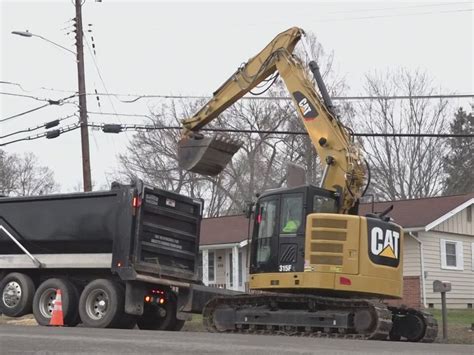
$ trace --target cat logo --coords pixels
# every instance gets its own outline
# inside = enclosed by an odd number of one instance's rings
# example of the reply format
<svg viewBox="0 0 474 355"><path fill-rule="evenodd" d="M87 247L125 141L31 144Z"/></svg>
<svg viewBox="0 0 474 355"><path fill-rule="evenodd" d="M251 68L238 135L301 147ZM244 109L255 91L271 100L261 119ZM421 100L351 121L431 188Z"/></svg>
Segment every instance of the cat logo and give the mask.
<svg viewBox="0 0 474 355"><path fill-rule="evenodd" d="M310 112L311 108L306 98L304 98L298 102L298 105L303 115L303 116Z"/></svg>
<svg viewBox="0 0 474 355"><path fill-rule="evenodd" d="M315 119L318 115L318 113L315 108L311 103L301 92L297 91L293 93L293 96L303 117L306 121Z"/></svg>
<svg viewBox="0 0 474 355"><path fill-rule="evenodd" d="M394 267L398 267L400 260L400 250L401 234L398 226L380 221L368 219L368 234L369 242L368 240L369 256L371 261L377 264L385 265Z"/></svg>

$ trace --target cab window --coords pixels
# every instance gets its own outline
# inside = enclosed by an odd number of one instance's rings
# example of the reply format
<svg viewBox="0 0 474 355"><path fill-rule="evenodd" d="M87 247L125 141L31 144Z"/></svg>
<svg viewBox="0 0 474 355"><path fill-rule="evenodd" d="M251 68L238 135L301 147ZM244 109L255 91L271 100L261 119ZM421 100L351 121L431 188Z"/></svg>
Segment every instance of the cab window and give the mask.
<svg viewBox="0 0 474 355"><path fill-rule="evenodd" d="M294 195L288 195L282 197L282 202L280 222L280 234L296 235L298 229L303 223L303 194L296 194Z"/></svg>
<svg viewBox="0 0 474 355"><path fill-rule="evenodd" d="M337 207L336 202L337 201L332 198L321 196L315 195L313 199L313 212L318 213L336 213L337 211Z"/></svg>
<svg viewBox="0 0 474 355"><path fill-rule="evenodd" d="M257 263L264 263L270 260L271 252L271 241L275 231L277 217L277 213L278 201L274 199L271 200L263 201L259 204L257 219L258 228L257 243L257 247L256 259Z"/></svg>

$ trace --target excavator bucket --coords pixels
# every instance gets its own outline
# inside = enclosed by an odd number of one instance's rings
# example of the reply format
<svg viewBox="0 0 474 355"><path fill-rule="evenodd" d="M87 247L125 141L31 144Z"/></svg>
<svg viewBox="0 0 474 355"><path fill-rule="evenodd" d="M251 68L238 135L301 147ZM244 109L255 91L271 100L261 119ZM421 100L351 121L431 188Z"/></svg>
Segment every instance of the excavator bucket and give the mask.
<svg viewBox="0 0 474 355"><path fill-rule="evenodd" d="M212 137L192 138L188 137L182 138L178 144L178 162L180 167L185 170L204 175L214 176L220 173L230 161L235 153L239 150L243 143L241 141L221 135L216 135Z"/></svg>

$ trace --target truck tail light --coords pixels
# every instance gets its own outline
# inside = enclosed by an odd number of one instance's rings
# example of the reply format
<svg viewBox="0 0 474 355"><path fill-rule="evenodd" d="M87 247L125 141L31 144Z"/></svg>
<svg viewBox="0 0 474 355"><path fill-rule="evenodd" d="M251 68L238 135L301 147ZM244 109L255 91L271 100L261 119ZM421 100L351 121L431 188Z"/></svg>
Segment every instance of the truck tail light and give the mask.
<svg viewBox="0 0 474 355"><path fill-rule="evenodd" d="M142 203L142 199L139 197L137 196L133 198L132 205L134 208L138 208L140 207Z"/></svg>

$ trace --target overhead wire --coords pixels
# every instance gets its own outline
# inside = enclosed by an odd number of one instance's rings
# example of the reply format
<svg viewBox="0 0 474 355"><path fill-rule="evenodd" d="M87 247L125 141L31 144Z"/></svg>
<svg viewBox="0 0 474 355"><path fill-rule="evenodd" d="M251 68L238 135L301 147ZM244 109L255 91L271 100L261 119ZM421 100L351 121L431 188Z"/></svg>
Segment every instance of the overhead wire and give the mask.
<svg viewBox="0 0 474 355"><path fill-rule="evenodd" d="M39 110L51 105L62 105L66 102L65 101L74 97L78 95L75 94L58 100L53 100L49 99L47 104L28 110L8 117L1 119L0 118L0 123L8 121L22 116Z"/></svg>
<svg viewBox="0 0 474 355"><path fill-rule="evenodd" d="M331 99L337 101L358 100L387 100L410 99L431 99L454 98L474 98L474 93L467 94L450 94L428 95L402 95L380 96L335 96ZM173 95L151 94L142 94L144 95L136 94L114 94L102 93L86 93L86 95L96 95L105 96L107 95L116 96L118 100L124 103L133 103L141 99L146 98L177 99L209 99L213 96L197 95ZM263 96L258 97L242 97L241 100L291 100L292 98L288 96ZM117 96L123 96L136 97L132 100L122 100Z"/></svg>
<svg viewBox="0 0 474 355"><path fill-rule="evenodd" d="M166 130L179 130L183 128L179 126L165 126L143 125L125 125L119 124L97 123L90 122L87 126L93 128L101 129L105 133L120 133L124 131L143 131ZM434 133L418 133L414 134L408 133L376 133L354 132L352 136L359 137L393 137L426 138L474 138L474 134L452 134L448 133L444 134ZM23 141L28 141L43 138L53 139L64 133L80 128L80 122L55 130L49 130L43 133L37 135L20 138L4 143L0 143L0 147ZM260 130L232 129L208 128L204 128L200 131L215 132L238 133L262 133L282 135L308 135L308 133L303 131Z"/></svg>
<svg viewBox="0 0 474 355"><path fill-rule="evenodd" d="M374 19L385 18L402 17L409 16L430 15L448 13L472 12L473 13L474 9L460 9L458 10L435 11L425 12L412 13L402 14L380 15L369 16L353 17L342 18L338 19L324 19L318 21L320 22L335 22L344 21L361 20Z"/></svg>
<svg viewBox="0 0 474 355"><path fill-rule="evenodd" d="M78 117L77 114L73 114L55 120L49 121L37 126L24 129L20 130L1 136L0 135L0 139L3 139L17 134L30 132L43 128L48 129L57 126L61 122L69 118L74 117Z"/></svg>
<svg viewBox="0 0 474 355"><path fill-rule="evenodd" d="M83 39L84 37L85 39L89 53L91 57L98 75L106 93L109 98L109 101L114 112L115 111L116 111L113 103L111 99L110 101L110 95L98 65L94 55L93 56L92 50L88 41L87 36L83 35ZM120 120L118 117L117 118Z"/></svg>
<svg viewBox="0 0 474 355"><path fill-rule="evenodd" d="M432 4L415 5L405 6L392 7L386 8L356 9L350 10L336 11L328 12L328 14L338 14L346 13L369 12L374 12L392 10L402 10L414 8L432 7L449 6L456 6L466 4L472 4L472 1L463 1L461 2L451 2Z"/></svg>
<svg viewBox="0 0 474 355"><path fill-rule="evenodd" d="M360 132L353 132L352 135L358 137L428 137L433 138L474 137L474 134L428 133L382 133ZM127 125L96 123L88 123L92 127L104 129L103 128L112 127L123 130L144 130L148 131L159 130L179 130L183 128L179 126L161 126L149 125L131 124ZM257 134L266 133L272 134L295 135L308 135L308 133L304 131L276 130L263 130L241 129L232 129L210 128L201 128L200 131L234 133L259 133ZM121 133L119 132L110 132L113 133Z"/></svg>
<svg viewBox="0 0 474 355"><path fill-rule="evenodd" d="M75 124L66 126L67 127L57 129L55 130L50 130L40 134L21 138L6 142L7 143L0 143L0 146L4 146L23 141L29 141L38 139L43 138L45 137L49 139L53 139L61 135L61 134L69 132L74 130L80 128L81 125L78 123Z"/></svg>
<svg viewBox="0 0 474 355"><path fill-rule="evenodd" d="M364 95L335 96L331 99L337 101L358 100L375 100L380 99L387 100L410 99L432 99L455 98L474 98L474 93L467 93L465 94L447 94L413 95L368 96ZM213 96L199 95L148 94L133 94L111 93L107 91L105 92L84 93L88 96L114 96L119 101L123 103L133 103L141 99L153 98L168 99L209 99ZM269 96L251 97L247 96L240 99L245 100L291 100L291 97L287 96ZM80 96L75 90L64 90L52 88L41 87L37 89L59 92L73 93L77 96ZM31 92L36 90L25 90L19 83L0 81L0 84L8 84L18 86L25 92ZM47 101L50 99L31 97L41 101ZM275 79L271 77L262 81L264 82L268 82ZM130 100L125 100L120 97L134 97ZM20 96L20 94L13 94L16 96ZM29 97L29 95L25 95L25 97ZM2 91L0 94L4 94Z"/></svg>

